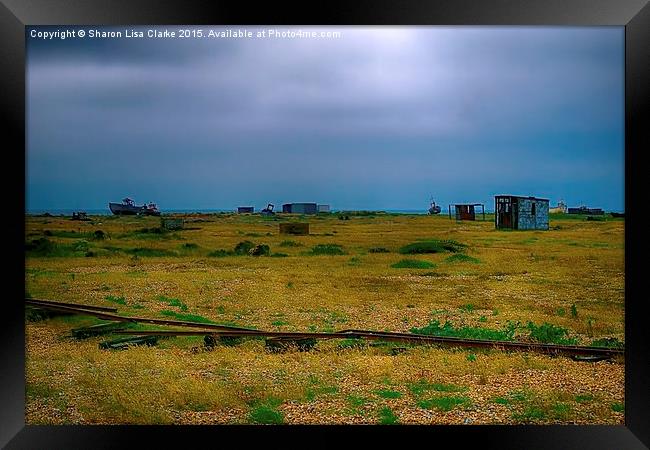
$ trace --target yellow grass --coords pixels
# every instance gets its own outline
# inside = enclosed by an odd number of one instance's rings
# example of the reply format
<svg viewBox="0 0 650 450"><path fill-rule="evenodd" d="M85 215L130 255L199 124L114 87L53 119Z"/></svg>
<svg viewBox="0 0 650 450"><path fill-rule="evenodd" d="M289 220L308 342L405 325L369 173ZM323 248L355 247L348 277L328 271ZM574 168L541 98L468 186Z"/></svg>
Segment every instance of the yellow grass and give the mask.
<svg viewBox="0 0 650 450"><path fill-rule="evenodd" d="M578 219L551 220L550 231L496 231L492 222L455 222L443 217L379 215L338 220L336 215L307 218L310 236L279 235L278 222L255 216L220 215L186 216L186 228L162 239L147 235L133 236L133 230L160 226L157 218L94 217L92 222L77 222L62 218L27 217L27 241L43 236L44 230L104 231L111 238L101 241L87 240L96 257L27 257L26 288L32 297L118 307L119 313L162 318L162 310L198 315L216 322L283 331L332 331L345 328L402 331L425 326L433 320L464 326L503 329L510 321L522 324L517 333L524 339L526 323L549 323L565 328L583 346L602 336L624 340L624 221L591 222ZM623 413L612 410L612 403L624 403L623 364L619 362L579 363L569 359L517 353L475 352L415 347L394 356L384 346L340 350L336 341L318 343L312 352L266 353L263 340L250 340L233 347L220 346L204 352L200 338L176 338L163 341L156 347L113 352L97 348L104 336L77 342L64 336L85 319L57 319L27 323L27 423L249 423L260 403L268 402L289 423L378 423L380 410L388 405L401 423L623 423ZM468 245L465 253L481 263L445 261L452 253L401 255L397 250L407 244L429 238L454 240ZM411 383L448 383L468 389L456 394L471 401L447 411L423 408L420 401L453 394L434 391L418 396L409 390ZM206 256L216 249L231 250L243 240L269 245L272 253L286 253L288 257ZM177 252L178 256L150 257L103 251L102 247L153 248ZM316 244L339 244L347 254L313 256L305 254ZM432 262L435 269L397 269L390 266L404 258ZM494 402L517 389L527 389L526 401ZM404 394L398 398L383 398L375 393L387 386ZM188 310L170 306L158 297L178 298ZM69 245L80 239L50 236L51 241ZM106 296L125 297L126 305L112 304ZM385 247L390 253L369 253L372 247ZM280 246L287 239L301 246ZM186 243L198 244L198 249L182 248ZM584 394L588 400L574 400Z"/></svg>

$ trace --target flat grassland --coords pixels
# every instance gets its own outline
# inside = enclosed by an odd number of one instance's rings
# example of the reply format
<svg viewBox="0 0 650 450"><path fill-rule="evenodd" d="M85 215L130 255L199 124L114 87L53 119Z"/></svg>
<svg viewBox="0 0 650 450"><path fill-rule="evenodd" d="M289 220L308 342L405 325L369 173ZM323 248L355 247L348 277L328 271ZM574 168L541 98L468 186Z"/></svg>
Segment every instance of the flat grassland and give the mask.
<svg viewBox="0 0 650 450"><path fill-rule="evenodd" d="M354 329L427 333L438 335L590 345L620 345L624 340L624 219L587 220L581 216L551 215L550 231L495 231L493 221L457 222L443 216L367 214L303 216L185 215L185 230L161 232L159 218L95 216L88 223L61 217L26 217L26 295L59 301L118 307L119 314L220 323L276 331L330 331ZM133 347L123 351L101 350L97 345L111 336L74 340L69 330L102 321L81 315L26 322L26 423L35 424L189 423L196 424L285 423L332 424L488 424L545 423L624 424L624 361L577 362L569 358L530 353L452 349L339 340L319 341L311 351L268 352L263 338L206 349L200 336L163 339L154 347ZM310 222L310 236L279 235L279 223L289 220ZM247 249L253 244L268 244L269 254L251 257ZM134 325L134 329L156 329L147 325Z"/></svg>

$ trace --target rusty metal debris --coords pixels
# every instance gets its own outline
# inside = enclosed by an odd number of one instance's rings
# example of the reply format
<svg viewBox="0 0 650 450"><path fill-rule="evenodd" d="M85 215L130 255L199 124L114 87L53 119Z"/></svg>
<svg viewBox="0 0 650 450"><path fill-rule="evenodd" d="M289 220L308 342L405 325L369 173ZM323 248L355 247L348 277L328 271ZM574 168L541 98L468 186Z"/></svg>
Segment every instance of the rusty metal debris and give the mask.
<svg viewBox="0 0 650 450"><path fill-rule="evenodd" d="M40 302L41 307L67 311L94 316L106 320L131 322L194 328L196 330L114 330L113 335L137 336L138 339L148 337L191 336L203 336L207 347L212 347L218 342L224 343L233 342L238 338L251 337L266 338L266 347L274 351L293 344L303 350L309 350L318 339L360 339L372 341L397 342L415 345L441 345L454 348L485 348L506 351L529 351L555 355L569 356L581 361L594 361L624 356L624 349L614 348L559 345L552 344L455 338L395 332L383 332L366 330L348 329L335 332L283 332L259 330L213 324L184 321L165 320L136 317L126 317L99 311L95 308L74 306L66 303L26 299L26 304L34 304Z"/></svg>

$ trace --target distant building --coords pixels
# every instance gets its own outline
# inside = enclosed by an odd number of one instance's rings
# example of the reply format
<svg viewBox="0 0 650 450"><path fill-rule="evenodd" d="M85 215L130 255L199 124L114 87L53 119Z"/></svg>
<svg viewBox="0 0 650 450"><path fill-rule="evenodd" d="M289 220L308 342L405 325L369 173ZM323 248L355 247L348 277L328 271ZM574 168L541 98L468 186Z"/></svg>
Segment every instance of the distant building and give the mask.
<svg viewBox="0 0 650 450"><path fill-rule="evenodd" d="M559 200L558 205L554 207L550 207L549 212L549 213L553 214L558 213L567 213L567 205L563 202L565 201Z"/></svg>
<svg viewBox="0 0 650 450"><path fill-rule="evenodd" d="M495 196L495 228L500 229L537 230L549 230L549 200L540 198L505 195Z"/></svg>
<svg viewBox="0 0 650 450"><path fill-rule="evenodd" d="M316 203L289 203L287 204L283 204L282 209L282 213L306 214L317 214L318 208Z"/></svg>
<svg viewBox="0 0 650 450"><path fill-rule="evenodd" d="M317 209L319 213L331 212L330 211L330 206L328 205L317 205Z"/></svg>
<svg viewBox="0 0 650 450"><path fill-rule="evenodd" d="M582 206L578 208L568 208L568 214L577 214L598 215L603 215L604 213L603 209L597 208L589 208L585 206Z"/></svg>
<svg viewBox="0 0 650 450"><path fill-rule="evenodd" d="M241 206L243 207L238 207L237 211L239 214L246 213L253 213L254 211L254 207L250 206Z"/></svg>
<svg viewBox="0 0 650 450"><path fill-rule="evenodd" d="M479 206L481 207L482 211L483 220L485 220L485 214L484 205L476 203L474 204L453 204L449 205L449 218L452 219L451 211L451 207L454 206L455 214L455 219L458 221L464 220L468 220L472 221L476 220L475 209Z"/></svg>

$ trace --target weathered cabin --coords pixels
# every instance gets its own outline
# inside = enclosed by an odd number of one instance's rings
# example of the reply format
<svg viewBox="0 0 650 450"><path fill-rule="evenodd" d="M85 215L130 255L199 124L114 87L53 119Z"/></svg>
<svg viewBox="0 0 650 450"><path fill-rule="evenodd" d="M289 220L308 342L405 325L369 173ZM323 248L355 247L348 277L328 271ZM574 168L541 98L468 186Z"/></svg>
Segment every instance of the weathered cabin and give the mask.
<svg viewBox="0 0 650 450"><path fill-rule="evenodd" d="M473 203L475 204L453 204L449 205L449 218L452 219L452 215L451 210L453 205L455 213L455 219L458 221L464 220L475 221L476 219L476 208L480 206L483 219L485 221L485 212L483 204Z"/></svg>
<svg viewBox="0 0 650 450"><path fill-rule="evenodd" d="M254 207L250 206L242 206L237 209L238 214L247 213L253 213L254 211Z"/></svg>
<svg viewBox="0 0 650 450"><path fill-rule="evenodd" d="M289 203L287 204L283 204L282 209L282 213L305 214L317 214L318 208L316 203Z"/></svg>
<svg viewBox="0 0 650 450"><path fill-rule="evenodd" d="M496 229L537 230L549 230L549 200L540 198L508 195L495 196L495 225Z"/></svg>

